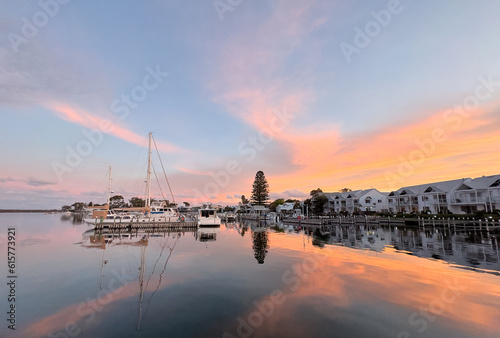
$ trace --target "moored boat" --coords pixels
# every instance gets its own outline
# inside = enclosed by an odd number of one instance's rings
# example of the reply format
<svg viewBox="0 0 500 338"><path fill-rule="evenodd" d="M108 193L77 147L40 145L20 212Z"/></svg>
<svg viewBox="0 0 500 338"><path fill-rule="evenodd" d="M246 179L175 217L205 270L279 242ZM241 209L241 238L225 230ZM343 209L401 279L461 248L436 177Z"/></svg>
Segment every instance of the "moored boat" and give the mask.
<svg viewBox="0 0 500 338"><path fill-rule="evenodd" d="M217 214L217 210L211 207L211 204L207 204L207 205L200 209L198 215L198 226L202 227L203 226L220 226L221 222L220 218Z"/></svg>

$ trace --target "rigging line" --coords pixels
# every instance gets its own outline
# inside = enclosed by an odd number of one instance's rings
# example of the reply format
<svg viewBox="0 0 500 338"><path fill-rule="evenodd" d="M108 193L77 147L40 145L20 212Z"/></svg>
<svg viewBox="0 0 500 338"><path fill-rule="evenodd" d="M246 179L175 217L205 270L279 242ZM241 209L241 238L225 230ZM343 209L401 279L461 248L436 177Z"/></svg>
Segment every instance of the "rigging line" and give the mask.
<svg viewBox="0 0 500 338"><path fill-rule="evenodd" d="M158 186L163 199L164 200L166 200L164 195L159 181L157 176L156 171L154 167L154 165L152 165L153 170Z"/></svg>
<svg viewBox="0 0 500 338"><path fill-rule="evenodd" d="M135 194L136 188L138 184L139 181L143 181L144 180L140 178L142 175L144 171L146 166L147 166L147 161L145 161L138 178L137 179L135 183L131 192L133 194Z"/></svg>
<svg viewBox="0 0 500 338"><path fill-rule="evenodd" d="M162 278L165 271L168 263L173 251L175 248L176 244L177 244L180 237L180 234L178 234L178 236L176 239L172 248L168 248L170 249L170 252L166 260L162 271L160 274L160 276L157 287L156 288L151 295L146 305L145 316L147 312L148 311L150 302L152 298L156 292L159 288L161 284Z"/></svg>
<svg viewBox="0 0 500 338"><path fill-rule="evenodd" d="M97 191L102 185L104 180L108 174L108 172L106 172L99 183L98 182L97 188L93 191L91 193L93 197L97 192Z"/></svg>
<svg viewBox="0 0 500 338"><path fill-rule="evenodd" d="M150 280L152 277L155 271L157 264L161 257L168 242L169 238L168 236L165 242L162 246L159 257L158 256L157 260L156 260L151 273L146 283L145 290L147 291Z"/></svg>
<svg viewBox="0 0 500 338"><path fill-rule="evenodd" d="M167 178L165 170L160 156L159 153L154 137L152 135L152 137L158 157L160 161L161 166L166 180L168 186L172 197L172 201L174 205L175 203L175 198L171 189L168 178Z"/></svg>
<svg viewBox="0 0 500 338"><path fill-rule="evenodd" d="M140 148L139 148L136 159L134 162L133 168L130 170L128 175L123 182L121 189L121 191L124 191L128 182L134 171L136 167L140 157L141 157L143 153L147 142L147 137L146 139L145 137L144 142Z"/></svg>

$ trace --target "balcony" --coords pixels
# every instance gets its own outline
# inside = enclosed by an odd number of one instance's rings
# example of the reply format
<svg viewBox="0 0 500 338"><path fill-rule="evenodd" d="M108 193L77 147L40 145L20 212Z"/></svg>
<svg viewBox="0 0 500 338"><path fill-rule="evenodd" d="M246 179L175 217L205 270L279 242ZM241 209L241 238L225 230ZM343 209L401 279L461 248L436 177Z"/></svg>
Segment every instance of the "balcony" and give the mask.
<svg viewBox="0 0 500 338"><path fill-rule="evenodd" d="M465 198L459 199L461 198L451 199L451 204L481 204L489 201L488 200L487 198Z"/></svg>

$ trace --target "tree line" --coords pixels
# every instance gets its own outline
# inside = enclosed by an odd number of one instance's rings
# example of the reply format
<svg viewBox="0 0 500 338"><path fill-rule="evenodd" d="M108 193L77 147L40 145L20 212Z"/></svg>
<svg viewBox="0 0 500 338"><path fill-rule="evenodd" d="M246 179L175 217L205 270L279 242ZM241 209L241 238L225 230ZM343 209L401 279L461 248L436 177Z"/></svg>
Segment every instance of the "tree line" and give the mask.
<svg viewBox="0 0 500 338"><path fill-rule="evenodd" d="M249 201L243 194L241 197L241 205L249 205L247 204L255 205L268 206L271 212L275 212L277 207L286 203L294 203L294 209L300 209L301 205L300 201L296 199L290 199L278 198L271 202L269 198L269 185L262 171L257 171L252 188L252 193ZM321 188L317 188L310 192L310 198L304 200L303 205L306 208L313 214L319 215L323 214L324 209L324 205L328 202L328 198L324 194ZM339 189L340 192L348 192L353 190L347 188Z"/></svg>

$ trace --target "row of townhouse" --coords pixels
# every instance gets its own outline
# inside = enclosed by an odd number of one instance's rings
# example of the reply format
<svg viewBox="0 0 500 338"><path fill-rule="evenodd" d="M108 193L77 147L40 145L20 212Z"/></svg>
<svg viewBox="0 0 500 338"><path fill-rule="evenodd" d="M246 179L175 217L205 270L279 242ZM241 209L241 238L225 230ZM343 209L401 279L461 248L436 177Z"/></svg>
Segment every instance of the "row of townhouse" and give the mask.
<svg viewBox="0 0 500 338"><path fill-rule="evenodd" d="M324 212L328 214L334 213L347 212L351 214L353 213L376 212L388 212L388 206L387 201L388 193L381 192L376 189L369 189L367 190L361 190L338 193L325 193L324 195L328 198L328 202L324 206Z"/></svg>
<svg viewBox="0 0 500 338"><path fill-rule="evenodd" d="M500 175L492 175L472 179L468 178L404 187L390 193L388 199L389 212L417 213L424 212L432 214L444 213L463 214L473 213L479 211L493 212L495 210L500 209Z"/></svg>
<svg viewBox="0 0 500 338"><path fill-rule="evenodd" d="M468 178L403 187L389 193L381 192L376 189L361 190L338 193L324 193L328 200L324 207L324 213L337 213L341 212L358 213L370 212L413 213L426 212L432 214L446 213L461 214L467 214L479 211L493 212L500 209L500 175L492 175L472 179Z"/></svg>

